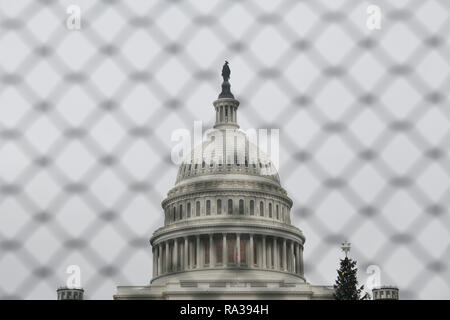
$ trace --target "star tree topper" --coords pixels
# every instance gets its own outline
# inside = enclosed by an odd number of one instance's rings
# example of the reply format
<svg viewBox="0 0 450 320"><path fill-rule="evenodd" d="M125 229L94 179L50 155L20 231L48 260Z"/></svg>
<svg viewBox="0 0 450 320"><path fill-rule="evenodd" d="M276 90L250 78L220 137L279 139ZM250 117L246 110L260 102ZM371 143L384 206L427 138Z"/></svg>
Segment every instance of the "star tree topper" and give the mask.
<svg viewBox="0 0 450 320"><path fill-rule="evenodd" d="M341 249L345 252L346 258L347 256L347 255L351 248L351 242L350 244L347 240L345 241L341 244Z"/></svg>

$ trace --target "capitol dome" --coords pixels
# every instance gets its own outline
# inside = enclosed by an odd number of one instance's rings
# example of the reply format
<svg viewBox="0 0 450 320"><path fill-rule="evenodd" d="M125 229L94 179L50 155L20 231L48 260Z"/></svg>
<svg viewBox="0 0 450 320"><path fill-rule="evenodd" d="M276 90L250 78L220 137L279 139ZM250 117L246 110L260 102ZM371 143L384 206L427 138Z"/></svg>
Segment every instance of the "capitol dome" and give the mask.
<svg viewBox="0 0 450 320"><path fill-rule="evenodd" d="M224 81L218 99L213 102L216 120L205 141L191 151L179 168L175 184L162 202L164 225L156 230L150 240L153 253L153 276L150 285L142 287L118 287L117 299L141 298L146 299L183 299L256 298L276 299L331 298L331 291L327 288L308 284L304 278L303 261L304 235L299 229L291 224L290 213L292 202L281 184L277 170L267 155L259 149L239 127L237 120L238 102L231 93L229 79L230 72L226 62L222 74Z"/></svg>
<svg viewBox="0 0 450 320"><path fill-rule="evenodd" d="M250 142L245 132L238 129L214 129L208 133L207 141L204 142L199 146L193 149L183 162L179 169L175 185L179 185L193 178L203 176L208 176L213 179L220 179L227 175L232 174L263 177L279 184L280 180L276 169L269 157L257 147L254 143Z"/></svg>

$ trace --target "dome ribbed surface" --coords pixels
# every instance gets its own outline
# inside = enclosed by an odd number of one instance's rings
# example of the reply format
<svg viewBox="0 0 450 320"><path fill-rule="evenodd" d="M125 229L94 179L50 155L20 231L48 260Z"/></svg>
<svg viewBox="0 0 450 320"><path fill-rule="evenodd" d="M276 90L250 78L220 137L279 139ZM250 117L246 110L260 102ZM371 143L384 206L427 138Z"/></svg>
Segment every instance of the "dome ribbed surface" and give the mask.
<svg viewBox="0 0 450 320"><path fill-rule="evenodd" d="M176 184L199 176L214 175L219 179L222 175L231 174L239 174L251 176L259 176L280 183L279 176L275 167L269 157L254 144L250 142L246 134L240 130L237 129L233 130L214 130L209 134L208 139L199 146L193 149L180 166L177 177Z"/></svg>

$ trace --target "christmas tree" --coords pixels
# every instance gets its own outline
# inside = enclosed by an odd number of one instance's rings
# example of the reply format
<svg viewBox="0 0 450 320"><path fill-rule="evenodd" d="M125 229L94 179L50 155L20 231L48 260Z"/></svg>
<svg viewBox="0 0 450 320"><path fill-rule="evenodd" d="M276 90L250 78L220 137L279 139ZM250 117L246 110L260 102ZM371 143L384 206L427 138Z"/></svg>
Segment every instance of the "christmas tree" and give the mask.
<svg viewBox="0 0 450 320"><path fill-rule="evenodd" d="M345 258L340 260L340 267L337 271L338 275L334 289L335 290L334 297L337 300L353 300L366 299L367 295L364 295L361 299L360 295L363 290L363 285L358 289L357 272L357 268L356 266L357 262L348 257L347 254L350 250L350 245L347 241L342 244L342 249L346 254Z"/></svg>

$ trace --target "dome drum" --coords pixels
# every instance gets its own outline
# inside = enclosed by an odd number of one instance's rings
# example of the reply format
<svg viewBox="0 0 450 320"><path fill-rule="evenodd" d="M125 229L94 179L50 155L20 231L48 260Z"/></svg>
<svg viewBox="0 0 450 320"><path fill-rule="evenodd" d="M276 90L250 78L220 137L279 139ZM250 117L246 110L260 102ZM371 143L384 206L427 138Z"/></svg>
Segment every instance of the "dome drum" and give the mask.
<svg viewBox="0 0 450 320"><path fill-rule="evenodd" d="M253 192L240 192L236 190L218 192L212 191L207 193L187 194L181 197L175 197L163 203L165 215L165 226L183 223L187 221L197 221L202 219L213 220L224 220L233 219L242 223L246 220L251 221L272 221L285 224L290 224L290 214L291 202L286 198L271 194Z"/></svg>
<svg viewBox="0 0 450 320"><path fill-rule="evenodd" d="M154 264L153 281L163 277L179 274L189 277L186 273L190 271L205 271L204 279L217 279L214 275L221 274L216 271L231 269L240 270L258 270L261 274L265 271L291 274L303 279L303 248L304 238L300 238L293 235L285 236L281 230L264 233L257 229L248 228L239 230L230 228L226 229L211 228L209 233L199 230L182 235L166 237L162 235L152 237ZM273 274L267 276L274 278Z"/></svg>

